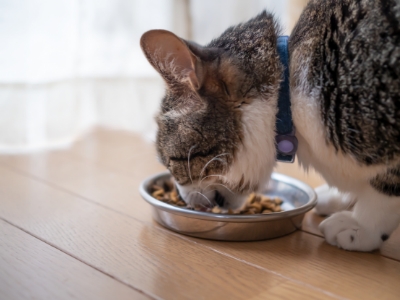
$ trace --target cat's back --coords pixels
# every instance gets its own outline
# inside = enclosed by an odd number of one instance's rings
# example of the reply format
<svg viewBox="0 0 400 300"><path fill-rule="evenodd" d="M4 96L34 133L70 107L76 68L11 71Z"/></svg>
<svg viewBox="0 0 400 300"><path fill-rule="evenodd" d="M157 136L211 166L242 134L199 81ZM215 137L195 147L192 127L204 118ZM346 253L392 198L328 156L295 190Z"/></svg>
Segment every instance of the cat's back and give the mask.
<svg viewBox="0 0 400 300"><path fill-rule="evenodd" d="M291 70L294 75L291 86L305 94L312 94L319 103L321 118L324 125L326 139L337 149L350 154L362 163L371 164L384 162L400 155L400 10L400 0L364 0L360 1L350 0L312 0L303 13L290 38L290 50L292 63Z"/></svg>

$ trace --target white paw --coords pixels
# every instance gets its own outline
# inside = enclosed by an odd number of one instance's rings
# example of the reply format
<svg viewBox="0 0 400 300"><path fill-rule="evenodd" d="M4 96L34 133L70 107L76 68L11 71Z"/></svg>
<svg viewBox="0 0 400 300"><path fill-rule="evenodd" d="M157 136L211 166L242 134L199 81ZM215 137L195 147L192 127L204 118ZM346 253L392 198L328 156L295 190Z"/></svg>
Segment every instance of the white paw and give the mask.
<svg viewBox="0 0 400 300"><path fill-rule="evenodd" d="M335 188L331 188L326 184L316 188L315 190L318 196L318 200L316 208L316 213L320 215L326 216L327 215L331 215L337 212L348 209L354 204L355 198L350 195L346 193L344 194L340 192Z"/></svg>
<svg viewBox="0 0 400 300"><path fill-rule="evenodd" d="M352 212L346 211L336 213L322 222L319 226L320 230L324 234L326 241L330 244L346 250L359 251L372 251L378 249L381 245L383 241L380 233L363 227L352 217Z"/></svg>

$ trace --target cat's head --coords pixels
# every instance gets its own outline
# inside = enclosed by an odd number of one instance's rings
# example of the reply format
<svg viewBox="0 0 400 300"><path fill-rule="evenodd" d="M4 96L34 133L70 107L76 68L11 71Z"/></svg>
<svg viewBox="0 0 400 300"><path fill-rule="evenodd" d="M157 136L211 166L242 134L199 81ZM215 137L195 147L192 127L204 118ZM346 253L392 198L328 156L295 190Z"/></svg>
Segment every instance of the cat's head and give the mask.
<svg viewBox="0 0 400 300"><path fill-rule="evenodd" d="M225 208L240 208L249 192L259 189L268 180L275 161L275 124L277 89L280 76L280 66L275 63L276 57L275 48L270 49L273 56L268 64L261 66L266 74L255 74L261 70L250 70L244 58L230 49L216 45L205 47L181 39L172 33L164 30L152 30L144 34L141 39L141 46L148 60L164 79L167 87L161 106L161 110L156 119L158 126L156 145L159 159L168 169L174 177L181 195L186 202L192 205L213 206L217 204Z"/></svg>

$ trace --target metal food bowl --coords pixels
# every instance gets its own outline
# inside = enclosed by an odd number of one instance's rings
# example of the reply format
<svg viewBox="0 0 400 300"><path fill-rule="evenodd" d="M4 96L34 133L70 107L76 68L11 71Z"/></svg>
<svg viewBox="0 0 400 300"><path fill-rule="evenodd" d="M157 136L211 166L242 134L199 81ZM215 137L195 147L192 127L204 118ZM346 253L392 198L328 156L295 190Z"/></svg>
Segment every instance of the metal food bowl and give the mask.
<svg viewBox="0 0 400 300"><path fill-rule="evenodd" d="M268 214L238 215L217 214L206 212L196 211L171 205L158 200L152 197L150 193L151 187L155 181L162 180L167 180L171 178L170 173L165 172L150 177L143 181L140 187L140 192L142 196L153 208L153 216L156 221L163 226L176 232L186 235L207 239L227 241L252 241L268 239L279 237L293 232L300 228L305 214L315 206L317 202L317 197L315 192L311 187L304 183L291 177L273 172L270 182L263 192L263 194L271 197L278 197L283 200L282 207L283 211Z"/></svg>

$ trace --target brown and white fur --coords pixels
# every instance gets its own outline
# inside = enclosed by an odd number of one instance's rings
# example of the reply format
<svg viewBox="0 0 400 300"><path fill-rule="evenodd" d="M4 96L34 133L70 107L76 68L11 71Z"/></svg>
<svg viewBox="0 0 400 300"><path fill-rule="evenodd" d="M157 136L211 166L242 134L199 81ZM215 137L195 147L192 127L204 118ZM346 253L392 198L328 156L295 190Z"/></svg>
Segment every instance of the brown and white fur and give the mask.
<svg viewBox="0 0 400 300"><path fill-rule="evenodd" d="M312 0L303 13L290 38L290 83L293 120L299 144L297 159L304 168L313 167L323 176L329 186L318 189L319 199L317 211L322 214L333 215L319 225L327 242L347 250L369 251L379 248L400 223L400 132L400 70L398 61L400 57L400 1L357 0ZM272 15L264 12L248 22L232 27L205 47L180 39L170 32L155 30L145 33L141 40L141 46L148 60L163 77L167 85L166 95L162 102L160 114L156 118L159 127L156 144L160 161L170 170L176 181L181 196L188 204L219 205L225 208L239 208L248 193L266 185L275 164L275 129L278 93L283 68L277 55L276 42L280 30ZM340 211L354 206L352 211Z"/></svg>

